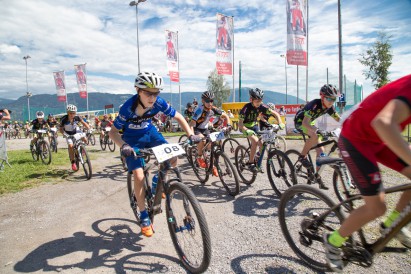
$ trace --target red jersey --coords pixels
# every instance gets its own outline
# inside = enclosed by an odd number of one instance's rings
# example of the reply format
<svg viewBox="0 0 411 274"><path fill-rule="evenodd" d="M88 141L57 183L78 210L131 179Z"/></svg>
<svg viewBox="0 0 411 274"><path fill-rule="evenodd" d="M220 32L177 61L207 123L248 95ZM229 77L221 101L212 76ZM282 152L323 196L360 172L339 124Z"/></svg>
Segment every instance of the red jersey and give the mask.
<svg viewBox="0 0 411 274"><path fill-rule="evenodd" d="M390 101L397 98L407 103L411 108L411 75L406 76L401 78L382 87L367 97L347 119L343 125L341 134L351 141L357 141L378 143L383 144L383 143L374 130L371 125L371 122L374 118L386 105ZM402 131L407 125L411 123L411 116L399 125Z"/></svg>

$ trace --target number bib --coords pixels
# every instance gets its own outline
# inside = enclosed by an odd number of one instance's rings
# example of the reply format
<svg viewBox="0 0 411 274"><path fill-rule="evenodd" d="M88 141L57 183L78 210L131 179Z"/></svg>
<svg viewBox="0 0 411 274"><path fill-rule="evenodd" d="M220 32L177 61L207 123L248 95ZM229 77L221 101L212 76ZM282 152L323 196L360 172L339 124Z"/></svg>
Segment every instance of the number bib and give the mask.
<svg viewBox="0 0 411 274"><path fill-rule="evenodd" d="M209 134L209 137L212 142L213 142L225 139L225 137L224 132L213 132Z"/></svg>
<svg viewBox="0 0 411 274"><path fill-rule="evenodd" d="M165 144L157 146L152 148L154 154L158 162L161 163L174 157L180 155L185 154L185 150L177 143L173 144Z"/></svg>

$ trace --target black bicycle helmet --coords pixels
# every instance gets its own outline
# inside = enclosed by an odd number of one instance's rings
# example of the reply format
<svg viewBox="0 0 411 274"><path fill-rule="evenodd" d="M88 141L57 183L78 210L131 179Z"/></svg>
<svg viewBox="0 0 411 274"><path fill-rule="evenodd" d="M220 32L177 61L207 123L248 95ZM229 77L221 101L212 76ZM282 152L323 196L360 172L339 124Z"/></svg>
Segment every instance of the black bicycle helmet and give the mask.
<svg viewBox="0 0 411 274"><path fill-rule="evenodd" d="M337 88L333 85L329 84L325 84L320 90L320 95L328 96L329 97L337 97L339 96L339 92Z"/></svg>
<svg viewBox="0 0 411 274"><path fill-rule="evenodd" d="M249 92L250 97L252 97L254 99L261 99L262 101L264 94L263 90L259 89L260 88L256 88L254 89L250 89Z"/></svg>
<svg viewBox="0 0 411 274"><path fill-rule="evenodd" d="M187 103L186 107L187 109L192 107L193 106L192 103Z"/></svg>
<svg viewBox="0 0 411 274"><path fill-rule="evenodd" d="M207 99L210 100L214 99L214 95L213 93L209 91L206 91L202 93L201 98L207 100Z"/></svg>

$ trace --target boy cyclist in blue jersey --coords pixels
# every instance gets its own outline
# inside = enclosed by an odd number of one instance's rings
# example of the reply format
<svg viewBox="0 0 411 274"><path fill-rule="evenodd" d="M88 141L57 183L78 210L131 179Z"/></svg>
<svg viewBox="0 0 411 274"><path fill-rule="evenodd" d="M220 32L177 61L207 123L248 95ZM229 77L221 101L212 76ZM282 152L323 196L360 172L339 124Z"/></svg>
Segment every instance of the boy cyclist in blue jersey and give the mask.
<svg viewBox="0 0 411 274"><path fill-rule="evenodd" d="M145 207L145 195L143 181L144 177L143 168L143 160L140 158L134 159L134 147L141 148L149 148L168 143L152 123L152 118L160 111L177 121L192 141L196 141L196 137L182 115L169 105L165 100L158 96L163 86L163 78L154 73L146 72L140 72L135 79L135 86L137 94L126 101L121 107L118 115L115 120L109 135L114 142L122 148L122 154L126 159L128 170L133 172L135 193L141 216L141 231L144 236L151 237L153 233L153 228L147 211ZM176 166L176 157L171 160L172 166ZM120 135L119 130L123 130L123 136Z"/></svg>

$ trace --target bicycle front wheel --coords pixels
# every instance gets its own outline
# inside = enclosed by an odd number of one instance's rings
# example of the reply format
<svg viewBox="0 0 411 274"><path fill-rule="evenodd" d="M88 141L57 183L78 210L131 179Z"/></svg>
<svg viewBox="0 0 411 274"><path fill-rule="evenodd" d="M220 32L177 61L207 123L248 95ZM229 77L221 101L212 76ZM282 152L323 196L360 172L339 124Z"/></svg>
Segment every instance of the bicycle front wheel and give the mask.
<svg viewBox="0 0 411 274"><path fill-rule="evenodd" d="M309 179L310 177L310 171L302 165L302 163L298 160L301 153L296 150L292 149L291 149L285 152L285 153L290 160L293 166L295 174L296 182L296 183L301 184L309 184L311 183Z"/></svg>
<svg viewBox="0 0 411 274"><path fill-rule="evenodd" d="M81 163L86 176L87 180L91 179L92 175L92 169L91 162L89 158L88 153L83 145L81 145L79 149L79 153L80 153L82 159Z"/></svg>
<svg viewBox="0 0 411 274"><path fill-rule="evenodd" d="M248 185L252 184L255 180L257 175L257 170L252 170L249 165L246 164L249 162L249 150L247 150L244 146L240 145L236 148L235 155L235 164L239 175L243 182L244 183Z"/></svg>
<svg viewBox="0 0 411 274"><path fill-rule="evenodd" d="M107 141L109 149L111 152L114 152L116 147L115 143L109 138L107 138Z"/></svg>
<svg viewBox="0 0 411 274"><path fill-rule="evenodd" d="M219 176L222 183L229 195L234 196L238 194L240 189L239 184L240 179L239 178L237 171L228 156L223 152L222 151L218 151L215 156L216 156L215 160L216 162L215 164L218 171Z"/></svg>
<svg viewBox="0 0 411 274"><path fill-rule="evenodd" d="M192 191L184 184L176 182L171 184L167 192L166 213L168 226L173 243L179 257L185 268L192 273L201 273L207 270L211 260L211 240L205 216L197 199Z"/></svg>
<svg viewBox="0 0 411 274"><path fill-rule="evenodd" d="M102 150L104 151L106 148L106 144L107 146L105 137L103 138L104 139L100 138L100 145Z"/></svg>
<svg viewBox="0 0 411 274"><path fill-rule="evenodd" d="M40 157L44 165L49 165L51 162L52 157L49 144L45 141L41 141L39 145L40 149Z"/></svg>
<svg viewBox="0 0 411 274"><path fill-rule="evenodd" d="M224 140L222 144L222 150L230 159L234 159L235 155L235 151L238 146L239 146L239 142L236 140L232 138L228 138Z"/></svg>
<svg viewBox="0 0 411 274"><path fill-rule="evenodd" d="M94 146L96 142L96 140L94 134L91 133L88 138L89 141L92 146Z"/></svg>
<svg viewBox="0 0 411 274"><path fill-rule="evenodd" d="M306 185L295 185L283 193L280 202L278 210L280 225L284 236L291 249L310 267L318 271L328 271L330 270L326 262L326 257L322 242L323 234L328 234L339 228L344 219L344 217L339 207L331 212L330 209L335 206L334 202L323 192L314 187Z"/></svg>
<svg viewBox="0 0 411 274"><path fill-rule="evenodd" d="M274 149L281 150L279 151L286 152L287 150L287 144L285 139L284 136L278 135L277 135L275 139L274 143L270 144L269 148L269 152L270 151Z"/></svg>
<svg viewBox="0 0 411 274"><path fill-rule="evenodd" d="M293 166L291 162L285 153L281 151L277 150L273 150L269 152L267 160L267 165L266 167L270 184L273 189L278 196L281 197L282 193L290 187L296 182Z"/></svg>
<svg viewBox="0 0 411 274"><path fill-rule="evenodd" d="M187 155L189 159L189 161L193 169L195 174L201 183L204 184L206 183L209 177L209 173L207 172L207 168L201 168L197 160L199 158L198 153L198 151L196 147L190 147L189 146ZM207 166L208 166L207 156L203 154L203 158L206 162ZM206 151L205 154L207 153Z"/></svg>

